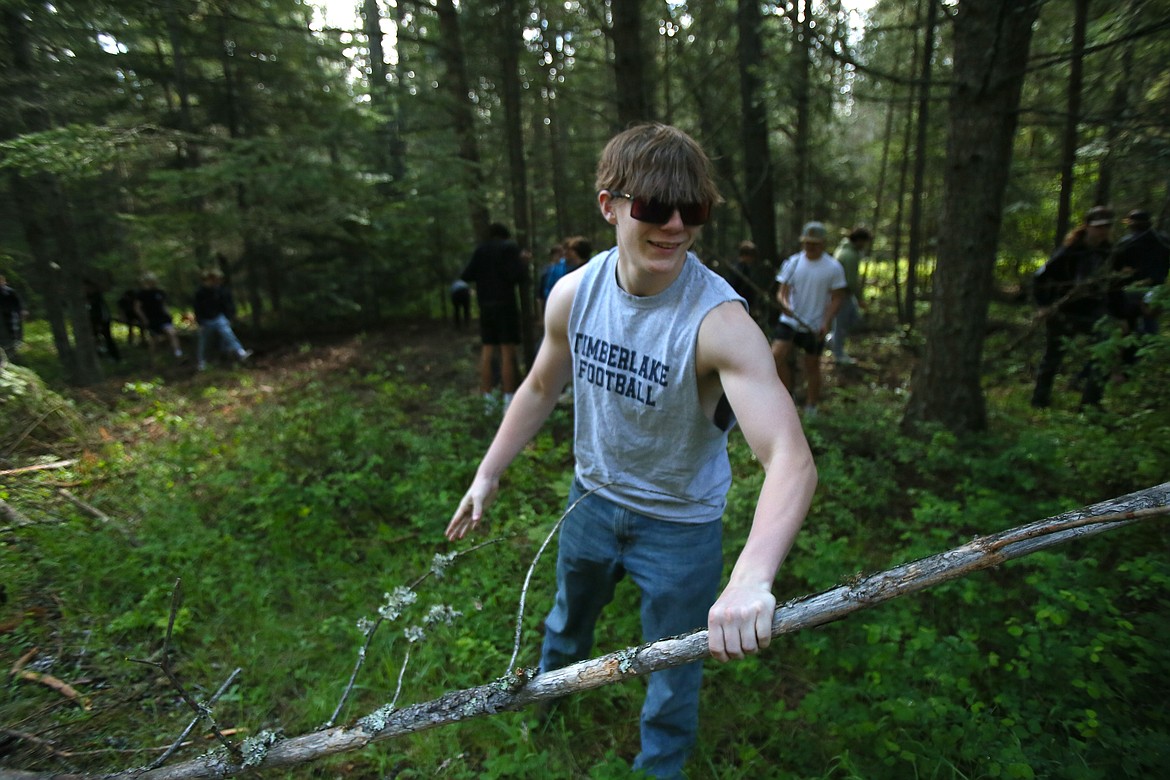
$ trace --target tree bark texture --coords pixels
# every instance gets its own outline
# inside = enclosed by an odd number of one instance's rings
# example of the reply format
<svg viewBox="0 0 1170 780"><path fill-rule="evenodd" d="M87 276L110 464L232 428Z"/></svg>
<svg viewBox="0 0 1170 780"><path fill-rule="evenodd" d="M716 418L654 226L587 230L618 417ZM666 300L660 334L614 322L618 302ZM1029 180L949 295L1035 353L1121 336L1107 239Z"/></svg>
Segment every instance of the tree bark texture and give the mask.
<svg viewBox="0 0 1170 780"><path fill-rule="evenodd" d="M743 210L761 261L767 264L769 268L775 268L779 262L776 235L773 171L769 147L767 112L763 94L761 72L765 65L760 30L762 21L759 3L754 0L739 0L737 14L739 45L738 51L742 122L743 164Z"/></svg>
<svg viewBox="0 0 1170 780"><path fill-rule="evenodd" d="M939 248L924 356L914 370L911 396L906 415L907 422L935 421L956 432L977 431L986 428L986 405L981 386L983 345L1002 217L1002 204L1011 166L1013 141L1018 123L1018 109L1033 27L1042 3L1035 1L960 2L954 24L954 68Z"/></svg>
<svg viewBox="0 0 1170 780"><path fill-rule="evenodd" d="M624 129L632 124L653 119L653 108L651 104L647 67L648 58L644 50L640 32L643 26L642 0L624 0L612 4L612 23L611 34L614 50L614 64L618 120L620 128Z"/></svg>
<svg viewBox="0 0 1170 780"><path fill-rule="evenodd" d="M1069 229L1074 179L1074 170L1078 146L1078 132L1081 112L1084 56L1089 0L1076 0L1072 44L1064 134L1062 139L1061 172L1061 182L1053 247L1059 246Z"/></svg>
<svg viewBox="0 0 1170 780"><path fill-rule="evenodd" d="M330 728L244 750L247 762L229 758L221 750L186 762L143 772L139 769L101 776L106 779L177 780L224 777L300 764L335 754L361 749L371 743L474 718L522 708L530 704L604 686L708 657L707 631L703 630L622 650L537 676L534 670L518 669L513 675L473 688L449 692L436 699L398 709L382 708L345 727ZM1170 513L1170 487L1168 483L971 541L954 549L867 576L861 576L827 591L783 604L773 614L772 637L835 622L857 611L1043 550ZM53 778L57 780L98 776L6 772L0 768L0 778Z"/></svg>
<svg viewBox="0 0 1170 780"><path fill-rule="evenodd" d="M912 328L915 323L918 291L918 270L921 264L923 240L922 234L923 210L927 164L929 153L929 110L933 80L933 68L938 6L937 0L927 0L927 9L918 98L916 146L915 150L913 188L911 192L911 200L905 310L906 321Z"/></svg>
<svg viewBox="0 0 1170 780"><path fill-rule="evenodd" d="M486 238L488 226L491 220L488 207L484 199L483 171L476 138L474 115L470 97L471 88L467 72L465 52L462 43L458 14L453 0L438 0L435 7L439 22L441 37L440 51L447 75L447 90L452 98L452 123L459 146L459 156L465 165L468 184L468 203L472 226L478 241Z"/></svg>

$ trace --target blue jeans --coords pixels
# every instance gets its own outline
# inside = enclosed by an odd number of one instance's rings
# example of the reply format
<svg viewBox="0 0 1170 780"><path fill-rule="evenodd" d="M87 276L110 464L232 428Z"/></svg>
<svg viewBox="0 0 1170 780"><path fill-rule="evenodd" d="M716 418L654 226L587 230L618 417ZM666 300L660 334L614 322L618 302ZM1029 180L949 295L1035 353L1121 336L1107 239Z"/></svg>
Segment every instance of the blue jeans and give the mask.
<svg viewBox="0 0 1170 780"><path fill-rule="evenodd" d="M839 359L846 355L845 346L849 336L861 321L861 313L856 297L850 294L846 294L845 298L834 319L830 344L830 348L834 357Z"/></svg>
<svg viewBox="0 0 1170 780"><path fill-rule="evenodd" d="M549 671L589 657L597 618L613 596L616 583L628 573L641 592L641 622L644 643L706 627L709 608L714 602L722 573L722 522L687 524L659 520L626 510L594 494L587 497L567 516L560 531L555 605L547 617L540 670ZM641 714L641 750L633 766L659 778L682 778L682 768L697 738L701 661L651 674ZM575 481L568 500L570 506L585 492Z"/></svg>
<svg viewBox="0 0 1170 780"><path fill-rule="evenodd" d="M207 338L218 339L221 351L237 355L243 350L242 346L235 334L227 317L222 314L213 319L202 321L199 325L197 347L197 360L200 365L205 361Z"/></svg>

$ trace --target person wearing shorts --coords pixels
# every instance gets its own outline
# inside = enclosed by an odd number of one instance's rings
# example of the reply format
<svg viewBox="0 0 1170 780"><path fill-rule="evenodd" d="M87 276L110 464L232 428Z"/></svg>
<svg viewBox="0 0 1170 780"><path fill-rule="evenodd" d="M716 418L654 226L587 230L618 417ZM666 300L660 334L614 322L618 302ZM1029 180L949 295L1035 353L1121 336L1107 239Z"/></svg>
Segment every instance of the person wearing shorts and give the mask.
<svg viewBox="0 0 1170 780"><path fill-rule="evenodd" d="M802 251L789 257L775 278L778 284L777 298L782 312L775 330L772 350L779 376L789 393L793 392L793 376L788 360L794 345L800 348L807 387L804 411L806 416L816 415L822 384L820 363L827 336L848 290L844 269L837 260L825 252L827 232L823 223L814 221L805 224L801 237Z"/></svg>
<svg viewBox="0 0 1170 780"><path fill-rule="evenodd" d="M509 404L518 385L516 357L517 346L520 342L520 315L517 300L517 287L526 275L520 249L504 225L495 222L489 227L487 240L478 245L460 278L466 282L475 284L480 316L481 348L480 371L480 392L489 400L494 386L493 362L498 353L500 363L500 374L505 408Z"/></svg>

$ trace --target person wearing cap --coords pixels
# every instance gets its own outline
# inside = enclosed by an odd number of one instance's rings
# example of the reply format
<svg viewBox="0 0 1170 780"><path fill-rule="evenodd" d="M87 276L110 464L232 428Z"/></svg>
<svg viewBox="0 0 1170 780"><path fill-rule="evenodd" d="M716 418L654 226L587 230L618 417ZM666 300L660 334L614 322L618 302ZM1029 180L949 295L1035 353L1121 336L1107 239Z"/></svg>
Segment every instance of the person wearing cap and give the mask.
<svg viewBox="0 0 1170 780"><path fill-rule="evenodd" d="M147 341L153 355L156 338L166 338L170 344L174 357L182 357L183 353L173 321L173 317L167 306L167 294L159 286L157 274L149 272L141 276L136 307L138 319L146 324L148 335Z"/></svg>
<svg viewBox="0 0 1170 780"><path fill-rule="evenodd" d="M1110 241L1114 215L1111 209L1096 205L1086 213L1083 223L1072 230L1046 263L1034 276L1034 295L1045 323L1045 349L1039 365L1031 405L1036 408L1045 408L1051 404L1052 387L1065 353L1066 341L1079 335L1091 335L1097 321L1105 314L1105 277L1112 245ZM1098 405L1102 396L1102 380L1091 360L1082 370L1082 405Z"/></svg>
<svg viewBox="0 0 1170 780"><path fill-rule="evenodd" d="M1136 333L1140 335L1152 335L1158 332L1157 316L1152 306L1152 287L1165 284L1170 266L1170 238L1154 229L1150 212L1136 208L1126 216L1127 233L1117 242L1112 259L1114 282L1110 289L1109 302L1110 314L1123 322L1127 333Z"/></svg>
<svg viewBox="0 0 1170 780"><path fill-rule="evenodd" d="M788 360L794 345L802 351L802 365L806 378L806 396L804 410L806 416L815 416L822 392L821 358L830 329L849 289L844 269L836 259L825 252L827 230L822 222L810 221L804 226L800 240L803 249L787 259L775 278L779 285L777 296L781 312L774 336L772 351L779 375L788 392L793 393L793 375Z"/></svg>
<svg viewBox="0 0 1170 780"><path fill-rule="evenodd" d="M222 352L233 355L240 362L246 361L253 353L243 348L230 323L236 312L233 298L229 289L223 286L224 273L219 268L210 268L202 273L202 283L194 296L194 315L199 328L197 344L197 370L202 371L206 369L206 348L208 340L217 340Z"/></svg>
<svg viewBox="0 0 1170 780"><path fill-rule="evenodd" d="M830 349L837 364L848 365L855 362L846 351L846 343L851 332L861 320L861 310L864 306L860 273L861 260L872 242L872 234L866 227L856 227L848 235L833 254L834 258L843 266L848 287L840 309L834 320L830 343Z"/></svg>

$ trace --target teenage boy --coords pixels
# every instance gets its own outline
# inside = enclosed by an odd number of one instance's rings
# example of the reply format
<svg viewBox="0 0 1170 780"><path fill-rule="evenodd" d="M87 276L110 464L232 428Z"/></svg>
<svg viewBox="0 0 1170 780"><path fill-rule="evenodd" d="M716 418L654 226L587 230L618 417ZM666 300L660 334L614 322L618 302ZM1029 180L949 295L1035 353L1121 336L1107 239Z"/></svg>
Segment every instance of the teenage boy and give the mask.
<svg viewBox="0 0 1170 780"><path fill-rule="evenodd" d="M770 588L808 509L816 483L816 471L792 401L777 378L767 341L729 285L689 252L719 198L707 156L694 140L677 128L647 123L621 132L608 143L599 161L596 183L601 216L615 228L617 245L559 282L551 291L545 318L546 335L532 370L518 392L445 533L453 541L478 527L498 491L501 474L549 416L566 382L574 383L576 474L559 540L555 603L547 618L540 669L548 671L590 656L595 622L627 572L640 589L643 640L652 641L708 625L710 653L721 662L766 648L776 601ZM701 662L651 674L641 716L641 750L633 765L655 777L677 778L697 736ZM726 449L729 429L737 420L766 473L748 539L721 594L721 519L731 475Z"/></svg>
<svg viewBox="0 0 1170 780"><path fill-rule="evenodd" d="M827 232L823 223L814 220L803 227L801 238L802 250L788 258L775 278L779 284L777 296L781 311L772 347L777 373L790 393L793 389L793 377L788 359L794 345L803 352L802 365L806 378L805 416L810 417L816 415L822 387L821 360L827 336L848 289L845 273L839 262L825 251Z"/></svg>

